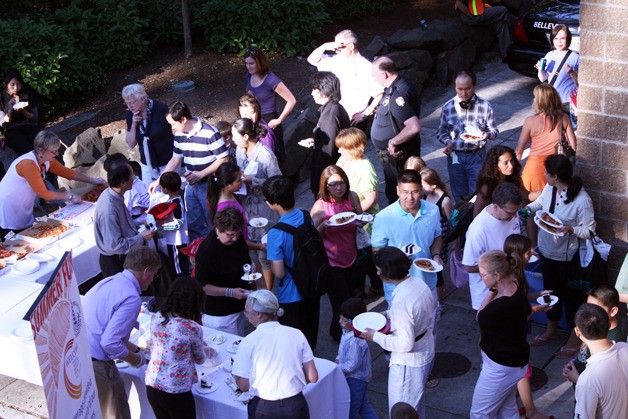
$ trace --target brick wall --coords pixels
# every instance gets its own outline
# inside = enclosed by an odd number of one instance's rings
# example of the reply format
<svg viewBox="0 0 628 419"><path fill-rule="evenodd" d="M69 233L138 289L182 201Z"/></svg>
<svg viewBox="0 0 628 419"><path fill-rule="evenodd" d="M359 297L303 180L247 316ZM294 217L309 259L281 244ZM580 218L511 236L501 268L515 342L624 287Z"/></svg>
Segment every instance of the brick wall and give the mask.
<svg viewBox="0 0 628 419"><path fill-rule="evenodd" d="M615 278L628 249L628 30L628 0L581 0L580 33L581 37L578 106L578 161L576 171L582 176L586 189L593 199L599 235L613 246L609 261L610 277Z"/></svg>

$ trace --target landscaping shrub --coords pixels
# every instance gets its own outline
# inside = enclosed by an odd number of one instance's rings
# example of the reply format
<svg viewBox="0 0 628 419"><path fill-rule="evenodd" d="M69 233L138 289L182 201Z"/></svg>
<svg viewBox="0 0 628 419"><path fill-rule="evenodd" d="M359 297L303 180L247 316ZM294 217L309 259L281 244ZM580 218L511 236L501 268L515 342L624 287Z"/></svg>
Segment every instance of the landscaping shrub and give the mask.
<svg viewBox="0 0 628 419"><path fill-rule="evenodd" d="M322 0L211 0L206 2L192 15L193 26L202 32L209 48L222 52L242 52L249 44L255 44L264 51L278 53L290 56L302 53L309 53L316 43L316 37L320 32L323 24L329 20Z"/></svg>
<svg viewBox="0 0 628 419"><path fill-rule="evenodd" d="M396 3L397 0L382 0L378 1L368 0L324 0L326 10L327 10L331 18L335 22L345 22L376 14L389 8Z"/></svg>

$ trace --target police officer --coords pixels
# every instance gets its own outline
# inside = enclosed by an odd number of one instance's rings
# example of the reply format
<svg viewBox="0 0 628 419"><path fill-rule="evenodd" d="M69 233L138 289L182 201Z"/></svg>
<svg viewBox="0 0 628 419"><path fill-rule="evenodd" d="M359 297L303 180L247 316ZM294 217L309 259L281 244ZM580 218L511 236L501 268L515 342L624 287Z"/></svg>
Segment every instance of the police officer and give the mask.
<svg viewBox="0 0 628 419"><path fill-rule="evenodd" d="M385 88L384 93L378 105L371 129L371 138L378 151L378 156L383 168L385 179L385 191L390 204L398 199L396 190L397 178L409 156L420 156L420 132L421 128L419 120L420 108L420 99L414 86L400 76L393 61L387 57L380 57L372 63L372 77Z"/></svg>

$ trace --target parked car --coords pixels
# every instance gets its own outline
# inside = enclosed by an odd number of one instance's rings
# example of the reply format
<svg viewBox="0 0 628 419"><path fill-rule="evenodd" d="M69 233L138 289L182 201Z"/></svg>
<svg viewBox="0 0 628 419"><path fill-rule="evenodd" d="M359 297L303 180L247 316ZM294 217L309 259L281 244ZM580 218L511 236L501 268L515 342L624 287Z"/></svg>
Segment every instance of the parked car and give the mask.
<svg viewBox="0 0 628 419"><path fill-rule="evenodd" d="M537 72L534 66L539 59L544 57L552 48L550 37L552 28L557 24L566 24L572 35L571 50L578 52L580 40L579 33L579 22L580 0L546 0L540 2L516 22L514 30L514 39L508 51L508 65L512 70L531 77L537 77Z"/></svg>

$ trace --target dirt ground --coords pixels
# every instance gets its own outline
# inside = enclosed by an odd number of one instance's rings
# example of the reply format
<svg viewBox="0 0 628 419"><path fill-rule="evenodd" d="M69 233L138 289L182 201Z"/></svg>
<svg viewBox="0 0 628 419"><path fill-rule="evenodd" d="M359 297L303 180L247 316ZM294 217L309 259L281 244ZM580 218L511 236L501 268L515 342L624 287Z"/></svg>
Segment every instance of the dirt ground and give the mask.
<svg viewBox="0 0 628 419"><path fill-rule="evenodd" d="M200 43L196 43L193 56L188 60L183 57L182 46L162 47L155 51L143 62L131 68L110 73L104 91L89 101L78 104L64 117L52 123L86 112L99 111L94 117L63 132L62 137L69 140L90 127L100 127L103 137L111 137L117 130L125 129L124 112L125 108L120 93L123 86L135 82L143 82L150 97L168 103L175 100L181 100L187 103L194 114L214 123L222 119L229 121L236 119L235 111L237 100L244 91L244 80L245 70L242 58L236 55L220 54L206 51ZM349 28L355 31L363 47L367 46L377 34L384 39L399 29L417 27L422 18L429 22L435 19L450 19L456 17L451 0L402 0L390 10L375 16L368 17L354 23L328 24L322 28L317 44L333 39L334 35L342 29ZM288 58L274 55L271 59L271 68L291 90L297 99L309 93L309 75L315 72L315 68L308 64L303 56ZM177 93L172 90L171 83L183 80L194 80L196 90L189 93Z"/></svg>

